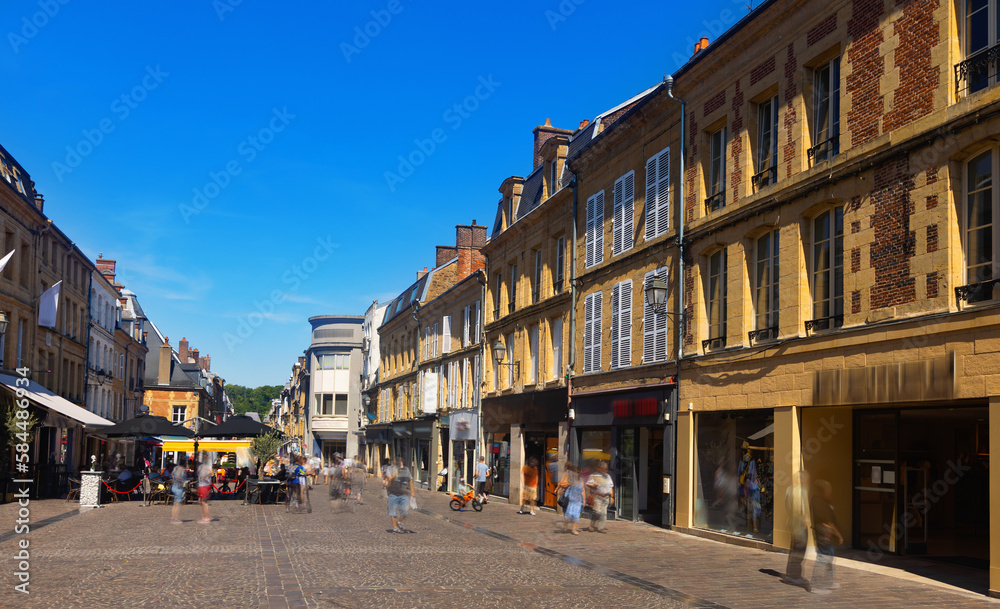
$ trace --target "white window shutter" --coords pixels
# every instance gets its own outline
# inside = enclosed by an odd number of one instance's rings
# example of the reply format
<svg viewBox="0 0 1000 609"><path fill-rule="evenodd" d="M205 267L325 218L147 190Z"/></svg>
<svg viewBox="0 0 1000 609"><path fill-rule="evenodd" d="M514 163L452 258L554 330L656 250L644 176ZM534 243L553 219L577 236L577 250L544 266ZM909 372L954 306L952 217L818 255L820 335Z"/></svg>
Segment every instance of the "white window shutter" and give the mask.
<svg viewBox="0 0 1000 609"><path fill-rule="evenodd" d="M430 328L425 328L424 347L424 357L426 360L429 356L430 340Z"/></svg>
<svg viewBox="0 0 1000 609"><path fill-rule="evenodd" d="M620 177L614 184L613 197L612 239L612 256L620 254L623 250L623 230L624 226L623 207L623 181ZM612 297L614 302L614 293Z"/></svg>
<svg viewBox="0 0 1000 609"><path fill-rule="evenodd" d="M657 180L657 235L666 233L669 229L670 216L669 203L670 169L670 149L668 148L660 153L658 161Z"/></svg>
<svg viewBox="0 0 1000 609"><path fill-rule="evenodd" d="M618 296L619 302L620 319L618 325L618 335L620 352L618 358L620 367L627 367L631 365L631 322L632 294L632 281L630 279L621 283Z"/></svg>
<svg viewBox="0 0 1000 609"><path fill-rule="evenodd" d="M478 343L480 340L480 329L481 307L481 301L477 300L475 306L475 327L474 334L472 340L473 343Z"/></svg>
<svg viewBox="0 0 1000 609"><path fill-rule="evenodd" d="M593 342L592 365L594 371L600 371L602 364L602 340L603 336L602 319L602 311L603 301L602 292L598 292L594 294L594 319L592 332Z"/></svg>
<svg viewBox="0 0 1000 609"><path fill-rule="evenodd" d="M622 188L623 192L621 232L621 239L622 241L621 252L628 251L632 248L634 238L633 233L634 211L635 172L631 171L624 176Z"/></svg>
<svg viewBox="0 0 1000 609"><path fill-rule="evenodd" d="M585 236L586 242L585 265L589 267L594 265L594 255L595 233L594 229L595 223L595 196L591 196L587 201L586 222L586 229Z"/></svg>
<svg viewBox="0 0 1000 609"><path fill-rule="evenodd" d="M656 327L658 315L644 298L643 339L643 354L642 363L647 364L654 362L655 358L654 346L656 338ZM649 286L651 282L656 276L656 271L650 271L644 275L644 289Z"/></svg>
<svg viewBox="0 0 1000 609"><path fill-rule="evenodd" d="M438 338L439 326L435 323L433 328L432 343L432 357L436 357L438 354Z"/></svg>
<svg viewBox="0 0 1000 609"><path fill-rule="evenodd" d="M595 195L595 216L594 225L595 229L594 248L594 258L593 263L597 264L603 261L603 257L604 251L603 247L604 225L604 218L605 198L603 190Z"/></svg>
<svg viewBox="0 0 1000 609"><path fill-rule="evenodd" d="M667 360L667 322L668 316L665 314L656 315L657 320L655 329L654 352L654 361L661 362ZM667 284L669 292L668 271L667 267L662 267L656 270L656 276Z"/></svg>
<svg viewBox="0 0 1000 609"><path fill-rule="evenodd" d="M656 183L657 185L657 169L658 155L647 160L646 167L645 217L645 240L651 240L656 236L658 227L657 218L658 204Z"/></svg>
<svg viewBox="0 0 1000 609"><path fill-rule="evenodd" d="M584 372L590 372L592 369L592 339L591 337L593 317L593 294L585 296L585 312L584 335Z"/></svg>
<svg viewBox="0 0 1000 609"><path fill-rule="evenodd" d="M443 316L442 325L442 353L449 353L451 350L451 316Z"/></svg>
<svg viewBox="0 0 1000 609"><path fill-rule="evenodd" d="M611 309L612 313L611 320L611 343L610 366L613 369L617 368L620 362L619 357L619 341L620 323L619 325L620 288L621 284L614 284L612 288L611 303Z"/></svg>

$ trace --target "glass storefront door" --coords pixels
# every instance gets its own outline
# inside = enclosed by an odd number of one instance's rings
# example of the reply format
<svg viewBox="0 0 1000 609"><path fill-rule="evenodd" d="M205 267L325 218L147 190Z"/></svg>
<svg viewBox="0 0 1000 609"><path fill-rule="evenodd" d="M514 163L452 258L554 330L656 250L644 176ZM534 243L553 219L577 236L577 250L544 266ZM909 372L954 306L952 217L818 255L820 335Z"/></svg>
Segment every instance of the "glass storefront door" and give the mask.
<svg viewBox="0 0 1000 609"><path fill-rule="evenodd" d="M867 549L875 548L882 552L899 553L899 535L889 534L896 530L898 514L897 505L897 450L899 422L898 412L857 412L855 416L856 439L854 465L855 511L857 518L853 539L855 547Z"/></svg>
<svg viewBox="0 0 1000 609"><path fill-rule="evenodd" d="M620 517L634 521L638 519L638 504L636 500L638 492L638 478L637 474L639 457L638 442L638 429L629 427L619 429L619 445L617 470L619 481L616 487L616 496L617 512Z"/></svg>

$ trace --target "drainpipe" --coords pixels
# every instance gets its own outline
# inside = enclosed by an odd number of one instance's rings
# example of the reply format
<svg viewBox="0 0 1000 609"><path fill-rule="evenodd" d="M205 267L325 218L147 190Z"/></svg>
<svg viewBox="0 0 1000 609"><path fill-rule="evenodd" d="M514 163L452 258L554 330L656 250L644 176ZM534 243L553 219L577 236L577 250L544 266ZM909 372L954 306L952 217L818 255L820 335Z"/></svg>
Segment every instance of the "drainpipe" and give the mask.
<svg viewBox="0 0 1000 609"><path fill-rule="evenodd" d="M680 133L680 175L678 191L679 208L678 237L678 285L677 346L674 400L670 402L670 414L673 437L672 442L672 449L669 453L671 482L670 515L670 525L676 525L676 487L677 441L678 437L677 426L678 407L680 403L681 364L683 356L683 337L685 317L683 284L684 280L684 215L685 193L684 189L686 161L685 156L685 132L686 102L673 96L673 76L667 75L664 79L668 98L680 102L681 106Z"/></svg>
<svg viewBox="0 0 1000 609"><path fill-rule="evenodd" d="M476 337L479 343L478 349L480 353L479 366L474 377L479 379L479 386L474 388L476 399L477 425L477 440L475 444L474 459L476 465L480 456L484 456L485 442L482 414L481 389L486 357L485 342L482 337L485 333L485 306L487 294L487 281L484 270L476 270L476 278L481 283L480 316L479 323L480 333Z"/></svg>
<svg viewBox="0 0 1000 609"><path fill-rule="evenodd" d="M577 283L576 279L577 265L577 228L578 206L578 179L575 175L572 181L573 192L572 213L571 265L570 270L571 302L569 332L569 354L566 373L567 383L568 409L572 404L571 396L572 392L572 379L575 368L575 329L576 325Z"/></svg>

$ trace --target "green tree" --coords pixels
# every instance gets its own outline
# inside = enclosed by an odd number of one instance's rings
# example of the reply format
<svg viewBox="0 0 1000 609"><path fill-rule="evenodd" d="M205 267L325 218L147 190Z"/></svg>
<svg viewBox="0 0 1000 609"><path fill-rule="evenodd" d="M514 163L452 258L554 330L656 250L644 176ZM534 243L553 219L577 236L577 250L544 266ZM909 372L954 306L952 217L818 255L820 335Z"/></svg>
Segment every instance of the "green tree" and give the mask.
<svg viewBox="0 0 1000 609"><path fill-rule="evenodd" d="M280 437L277 433L270 433L254 438L251 442L251 450L261 461L261 465L266 464L269 459L276 455L278 450L282 446L282 441Z"/></svg>
<svg viewBox="0 0 1000 609"><path fill-rule="evenodd" d="M226 391L237 415L242 415L248 412L255 412L263 416L271 409L271 401L279 397L282 389L281 385L269 385L252 388L234 384L226 385Z"/></svg>

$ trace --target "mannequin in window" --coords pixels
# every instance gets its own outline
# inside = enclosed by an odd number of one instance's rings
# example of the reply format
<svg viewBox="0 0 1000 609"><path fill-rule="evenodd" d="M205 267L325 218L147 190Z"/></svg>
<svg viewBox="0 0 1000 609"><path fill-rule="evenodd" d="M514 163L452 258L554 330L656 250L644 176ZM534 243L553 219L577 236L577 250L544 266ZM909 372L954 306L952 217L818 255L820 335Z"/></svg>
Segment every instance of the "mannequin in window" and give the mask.
<svg viewBox="0 0 1000 609"><path fill-rule="evenodd" d="M761 499L759 479L759 465L757 460L753 457L749 443L745 440L741 445L744 452L739 464L738 470L740 489L740 497L745 508L747 532L758 532L761 509Z"/></svg>

